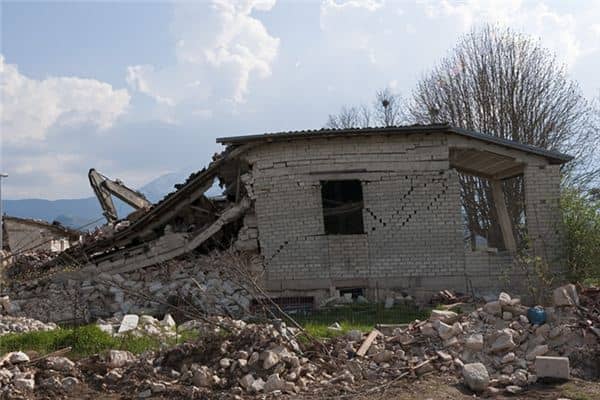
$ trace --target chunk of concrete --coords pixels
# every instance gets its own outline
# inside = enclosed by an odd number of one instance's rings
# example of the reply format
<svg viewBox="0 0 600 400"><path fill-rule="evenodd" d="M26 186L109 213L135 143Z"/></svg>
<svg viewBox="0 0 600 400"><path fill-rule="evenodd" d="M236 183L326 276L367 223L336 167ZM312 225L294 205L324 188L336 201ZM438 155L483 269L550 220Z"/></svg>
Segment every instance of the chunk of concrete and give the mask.
<svg viewBox="0 0 600 400"><path fill-rule="evenodd" d="M537 356L535 359L535 367L537 378L570 379L570 366L569 359L565 357Z"/></svg>
<svg viewBox="0 0 600 400"><path fill-rule="evenodd" d="M35 382L34 379L18 378L13 380L13 384L16 389L21 390L26 390L33 391L35 386Z"/></svg>
<svg viewBox="0 0 600 400"><path fill-rule="evenodd" d="M267 350L268 351L264 351L261 355L261 359L263 360L263 368L267 370L273 367L279 363L280 359L279 355L273 351Z"/></svg>
<svg viewBox="0 0 600 400"><path fill-rule="evenodd" d="M176 326L176 323L171 314L165 314L164 318L162 319L161 324L162 325L169 328L172 328Z"/></svg>
<svg viewBox="0 0 600 400"><path fill-rule="evenodd" d="M118 350L109 350L106 357L107 366L110 368L120 368L135 360L135 356L128 351Z"/></svg>
<svg viewBox="0 0 600 400"><path fill-rule="evenodd" d="M526 355L526 360L531 361L535 359L535 358L539 356L543 356L545 354L549 351L549 349L547 345L538 345Z"/></svg>
<svg viewBox="0 0 600 400"><path fill-rule="evenodd" d="M280 378L279 374L276 373L269 376L264 386L264 390L266 393L270 393L275 391L278 390L283 390L285 386L286 382L286 381Z"/></svg>
<svg viewBox="0 0 600 400"><path fill-rule="evenodd" d="M471 363L469 364L465 364L463 370L463 376L465 383L472 391L477 392L482 392L488 387L490 379L488 372L485 366L481 363Z"/></svg>
<svg viewBox="0 0 600 400"><path fill-rule="evenodd" d="M501 292L499 296L498 300L501 306L506 306L511 305L511 299L510 295L504 292Z"/></svg>
<svg viewBox="0 0 600 400"><path fill-rule="evenodd" d="M136 328L139 322L139 316L134 314L128 314L123 317L121 324L119 328L118 333L122 333L133 330Z"/></svg>
<svg viewBox="0 0 600 400"><path fill-rule="evenodd" d="M478 334L473 334L467 338L465 343L465 347L473 351L480 351L483 349L484 343L483 335L480 333L476 333Z"/></svg>
<svg viewBox="0 0 600 400"><path fill-rule="evenodd" d="M553 293L553 300L555 306L574 306L579 305L579 299L575 285L569 284L556 288Z"/></svg>
<svg viewBox="0 0 600 400"><path fill-rule="evenodd" d="M13 352L8 354L8 359L11 364L16 364L28 362L30 361L30 358L24 352L18 351L17 352Z"/></svg>
<svg viewBox="0 0 600 400"><path fill-rule="evenodd" d="M446 323L451 323L455 322L458 318L458 314L452 311L442 310L432 310L429 319L431 321L439 320Z"/></svg>
<svg viewBox="0 0 600 400"><path fill-rule="evenodd" d="M508 329L503 329L499 334L496 339L492 345L491 350L493 352L501 352L508 351L512 350L517 347L513 340L512 330Z"/></svg>
<svg viewBox="0 0 600 400"><path fill-rule="evenodd" d="M53 370L62 372L66 373L73 370L75 363L69 359L65 357L48 357L47 360L48 367Z"/></svg>
<svg viewBox="0 0 600 400"><path fill-rule="evenodd" d="M356 342L357 342L361 341L363 337L363 333L359 330L350 330L346 335L349 341Z"/></svg>
<svg viewBox="0 0 600 400"><path fill-rule="evenodd" d="M493 302L489 302L484 305L483 309L486 313L497 316L500 316L502 312L502 307L499 301L491 301Z"/></svg>

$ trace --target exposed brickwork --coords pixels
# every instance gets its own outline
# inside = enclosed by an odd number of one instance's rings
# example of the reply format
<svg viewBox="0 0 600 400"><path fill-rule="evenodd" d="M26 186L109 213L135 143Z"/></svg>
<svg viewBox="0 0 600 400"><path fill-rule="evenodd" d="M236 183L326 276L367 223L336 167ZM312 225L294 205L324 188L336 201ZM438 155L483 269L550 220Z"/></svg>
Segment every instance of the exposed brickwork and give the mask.
<svg viewBox="0 0 600 400"><path fill-rule="evenodd" d="M546 260L557 273L564 264L564 248L562 244L562 230L559 205L560 193L560 166L556 165L541 166L530 166L525 169L524 177L525 181L525 194L527 225L528 234L531 241L534 254Z"/></svg>
<svg viewBox="0 0 600 400"><path fill-rule="evenodd" d="M248 159L253 165L254 190L261 248L267 264L267 281L282 281L282 288L294 287L293 281L314 279L317 286L326 287L346 279L363 279L374 285L385 287L387 278L457 275L463 283L464 260L457 174L448 168L448 149L444 138L416 135L408 137L384 138L356 138L349 140L308 140L264 145L250 153ZM364 203L363 217L365 233L357 235L324 235L320 181L328 179L358 179L362 182ZM400 286L409 286L415 280L406 278L404 282L394 282Z"/></svg>
<svg viewBox="0 0 600 400"><path fill-rule="evenodd" d="M519 277L510 254L486 254L465 250L458 178L457 172L449 167L449 144L446 136L414 134L409 136L302 139L286 142L266 143L250 151L246 156L252 167L252 189L258 225L260 248L265 260L266 270L265 281L269 290L281 293L321 291L325 296L330 288L355 284L366 289L373 298L389 289L408 289L413 292L430 292L447 288L462 291L501 287L510 283L505 276ZM324 230L320 180L356 179L362 182L364 234L348 235L326 235ZM557 196L556 167L540 170L537 166L527 173L540 181L528 186L528 218L533 209L546 222L533 225L533 232L548 238L547 221L556 218L543 200L555 205Z"/></svg>

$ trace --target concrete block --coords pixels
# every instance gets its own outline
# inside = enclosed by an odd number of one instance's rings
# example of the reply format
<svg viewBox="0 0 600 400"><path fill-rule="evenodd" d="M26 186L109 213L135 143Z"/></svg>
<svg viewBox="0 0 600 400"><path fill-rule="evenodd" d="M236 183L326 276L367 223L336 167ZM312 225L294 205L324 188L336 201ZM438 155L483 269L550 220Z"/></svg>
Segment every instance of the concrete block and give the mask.
<svg viewBox="0 0 600 400"><path fill-rule="evenodd" d="M537 356L535 359L535 364L536 374L538 378L545 378L570 379L570 368L569 359L565 357Z"/></svg>

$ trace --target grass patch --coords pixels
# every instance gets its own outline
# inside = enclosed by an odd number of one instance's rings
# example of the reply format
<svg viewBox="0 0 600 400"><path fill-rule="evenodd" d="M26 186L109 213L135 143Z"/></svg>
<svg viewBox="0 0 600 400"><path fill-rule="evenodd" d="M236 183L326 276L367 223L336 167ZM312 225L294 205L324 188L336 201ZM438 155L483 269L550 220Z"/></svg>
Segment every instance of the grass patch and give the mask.
<svg viewBox="0 0 600 400"><path fill-rule="evenodd" d="M324 338L329 338L341 335L351 330L356 329L366 332L370 331L378 324L396 324L407 323L417 319L427 319L430 313L430 310L413 307L403 306L395 306L386 310L382 304L371 304L359 305L350 305L319 310L305 315L294 315L293 317L313 336ZM326 329L331 325L337 321L341 326L341 331L337 331Z"/></svg>
<svg viewBox="0 0 600 400"><path fill-rule="evenodd" d="M42 331L23 333L14 333L0 336L0 354L13 351L34 351L43 355L71 346L70 357L79 358L89 356L110 349L127 350L135 354L141 353L148 350L158 350L161 346L161 339L150 336L144 336L124 335L117 337L112 336L93 325L58 329L50 331ZM194 331L182 331L179 338L170 338L162 342L167 345L173 345L198 338L198 333Z"/></svg>

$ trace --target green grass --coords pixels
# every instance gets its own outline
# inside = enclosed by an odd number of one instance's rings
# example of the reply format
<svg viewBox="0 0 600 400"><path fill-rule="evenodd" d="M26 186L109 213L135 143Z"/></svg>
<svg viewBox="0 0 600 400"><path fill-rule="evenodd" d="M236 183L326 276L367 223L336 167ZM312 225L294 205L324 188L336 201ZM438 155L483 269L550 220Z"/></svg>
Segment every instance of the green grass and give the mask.
<svg viewBox="0 0 600 400"><path fill-rule="evenodd" d="M306 329L308 333L314 336L324 338L329 338L341 335L351 330L356 329L366 332L370 331L378 324L396 324L407 323L417 319L427 319L431 310L420 310L415 307L399 306L395 306L389 309L385 309L382 304L367 304L365 305L352 305L325 309L314 312L309 315L295 315L294 318ZM341 331L330 330L328 327L337 321L341 326Z"/></svg>
<svg viewBox="0 0 600 400"><path fill-rule="evenodd" d="M161 346L161 341L155 337L145 336L124 335L119 337L114 337L107 333L102 331L95 325L58 329L50 331L41 331L25 333L16 333L0 336L0 354L13 351L34 351L42 355L50 353L67 347L71 347L70 357L79 358L102 352L109 349L128 350L135 354L141 353L147 350L158 350ZM191 331L182 331L178 339L170 338L164 343L171 345L198 338L197 332Z"/></svg>

